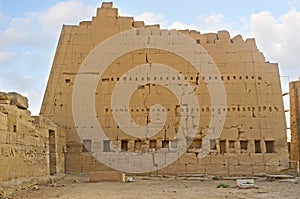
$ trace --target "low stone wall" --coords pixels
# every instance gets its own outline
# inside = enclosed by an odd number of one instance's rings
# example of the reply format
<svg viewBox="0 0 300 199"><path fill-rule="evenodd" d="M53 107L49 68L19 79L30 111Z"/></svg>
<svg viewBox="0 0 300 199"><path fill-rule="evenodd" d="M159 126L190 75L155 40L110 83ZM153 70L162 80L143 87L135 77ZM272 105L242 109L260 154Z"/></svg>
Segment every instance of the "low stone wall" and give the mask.
<svg viewBox="0 0 300 199"><path fill-rule="evenodd" d="M41 117L32 117L30 112L28 109L28 99L16 93L5 93L1 92L0 95L0 183L13 184L16 182L22 183L22 179L29 179L31 180L52 174L64 173L65 171L64 159L65 147L65 131L63 127L59 127L48 119ZM53 172L49 173L51 169Z"/></svg>

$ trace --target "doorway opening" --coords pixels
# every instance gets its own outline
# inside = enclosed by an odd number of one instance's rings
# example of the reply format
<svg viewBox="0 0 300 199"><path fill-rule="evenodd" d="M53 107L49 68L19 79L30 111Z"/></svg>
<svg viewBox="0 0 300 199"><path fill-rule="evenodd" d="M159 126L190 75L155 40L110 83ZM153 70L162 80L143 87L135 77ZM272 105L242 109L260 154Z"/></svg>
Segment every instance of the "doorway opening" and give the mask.
<svg viewBox="0 0 300 199"><path fill-rule="evenodd" d="M50 171L50 175L52 175L56 174L57 170L56 172L56 145L55 141L56 139L55 135L55 131L51 130L49 130L49 157Z"/></svg>

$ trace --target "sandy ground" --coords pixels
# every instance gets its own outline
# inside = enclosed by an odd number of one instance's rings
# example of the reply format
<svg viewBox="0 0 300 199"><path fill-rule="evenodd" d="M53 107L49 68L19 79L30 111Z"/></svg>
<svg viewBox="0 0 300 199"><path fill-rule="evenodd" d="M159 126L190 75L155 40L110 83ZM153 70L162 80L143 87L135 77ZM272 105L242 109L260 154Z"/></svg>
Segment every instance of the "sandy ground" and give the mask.
<svg viewBox="0 0 300 199"><path fill-rule="evenodd" d="M227 198L249 198L253 199L260 198L273 198L300 199L300 186L299 181L288 182L272 181L268 181L265 179L256 179L255 184L258 188L244 189L237 188L235 180L214 180L210 178L203 179L194 177L195 178L179 178L171 177L167 178L157 177L134 177L134 181L129 183L115 182L106 182L90 183L86 182L86 179L74 176L67 176L57 182L46 185L33 187L27 190L24 190L14 194L11 198L18 198L27 199L37 198L41 199L56 198L76 199L95 198L107 198L111 199L124 198L140 199L141 198L196 198L200 199L209 198L209 199L214 198L220 199ZM216 188L220 183L228 184L229 188Z"/></svg>

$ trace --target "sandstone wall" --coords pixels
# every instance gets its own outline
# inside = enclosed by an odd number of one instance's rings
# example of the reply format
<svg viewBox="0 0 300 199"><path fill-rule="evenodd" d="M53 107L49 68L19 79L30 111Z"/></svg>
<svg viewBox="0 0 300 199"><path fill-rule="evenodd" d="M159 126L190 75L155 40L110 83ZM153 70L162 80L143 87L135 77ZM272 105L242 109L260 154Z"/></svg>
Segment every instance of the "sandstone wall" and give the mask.
<svg viewBox="0 0 300 199"><path fill-rule="evenodd" d="M86 75L93 79L97 74L92 71L81 74L78 69L87 57L97 45L112 36L125 31L137 28L145 28L153 34L161 35L182 33L192 38L207 51L219 69L221 76L204 76L198 73L188 61L170 52L159 49L138 49L124 54L113 61L105 71L101 77L94 96L95 100L101 102L94 105L99 123L103 128L109 139L106 145L113 144L119 147L119 153L123 150L139 153L143 152L152 153L163 148L167 150L164 162L175 155L172 151L172 139L177 130L179 118L182 110L172 92L160 85L151 84L143 85L133 94L128 108L135 122L141 125L147 124L147 107L158 102L163 104L167 113L167 119L165 127L154 138L141 140L129 136L117 126L112 116L115 109L111 105L112 90L126 72L136 66L152 63L161 63L171 67L180 72L194 89L200 106L198 110L200 117L200 127L195 140L187 140L193 144L186 153L168 167L157 172L160 173L176 174L191 173L207 173L223 175L248 175L262 173L275 173L288 168L288 157L286 137L286 129L278 68L277 64L266 62L262 53L258 50L254 39L248 39L244 41L240 35L231 38L227 31L220 31L216 33L202 34L196 31L183 30L177 32L173 30L161 30L159 25L145 26L143 22L136 21L131 17L121 17L111 3L103 3L101 8L98 8L96 17L89 21L80 22L78 26L63 25L41 110L41 115L67 127L67 143L66 166L67 172L80 173L95 170L110 170L93 158L86 148L101 147L107 154L116 152L105 149L105 143L94 143L90 140L85 140L85 148L77 133L77 128L88 128L92 131L94 126L75 126L73 118L72 97L76 76ZM218 114L226 112L225 125L218 140L211 140L210 156L202 159L197 158L197 150L201 148L202 142L207 133L211 115ZM211 105L210 96L208 92L206 80L222 79L225 87L227 98L227 109L214 109ZM142 78L137 73L137 77L131 77L125 80L128 84L136 78ZM173 45L181 45L180 41L176 41ZM137 37L144 32L136 31ZM163 78L175 78L171 75ZM156 78L161 78L158 73Z"/></svg>
<svg viewBox="0 0 300 199"><path fill-rule="evenodd" d="M300 135L300 119L299 115L300 111L300 105L299 101L300 93L300 81L293 81L295 82L290 82L289 86L290 100L290 124L291 134L290 153L291 167L295 169L296 168L296 164L297 160L299 163L300 159L300 155L299 157L300 151L300 147L299 143Z"/></svg>
<svg viewBox="0 0 300 199"><path fill-rule="evenodd" d="M32 117L30 111L27 110L28 104L27 98L15 93L5 93L1 92L0 95L0 182L16 180L23 178L32 179L43 176L48 176L50 173L49 135L49 130L55 133L55 159L56 164L54 165L55 169L55 173L64 173L65 132L64 128L59 127L48 119L40 117Z"/></svg>

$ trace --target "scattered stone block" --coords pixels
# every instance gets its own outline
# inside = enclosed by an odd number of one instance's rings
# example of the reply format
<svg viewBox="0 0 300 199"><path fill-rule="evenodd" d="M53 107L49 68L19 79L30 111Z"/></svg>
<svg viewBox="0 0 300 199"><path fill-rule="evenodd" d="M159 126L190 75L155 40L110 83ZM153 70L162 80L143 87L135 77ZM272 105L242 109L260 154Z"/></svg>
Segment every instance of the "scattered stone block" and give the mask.
<svg viewBox="0 0 300 199"><path fill-rule="evenodd" d="M97 182L104 181L117 182L121 182L123 177L122 172L118 171L94 171L90 172L89 182Z"/></svg>
<svg viewBox="0 0 300 199"><path fill-rule="evenodd" d="M16 105L18 108L23 109L27 109L28 107L28 99L25 97L17 93L13 92L9 93L8 94L12 96L12 98L10 102L11 102L11 105Z"/></svg>
<svg viewBox="0 0 300 199"><path fill-rule="evenodd" d="M238 188L257 188L259 187L255 186L254 181L254 179L240 179L236 180Z"/></svg>

